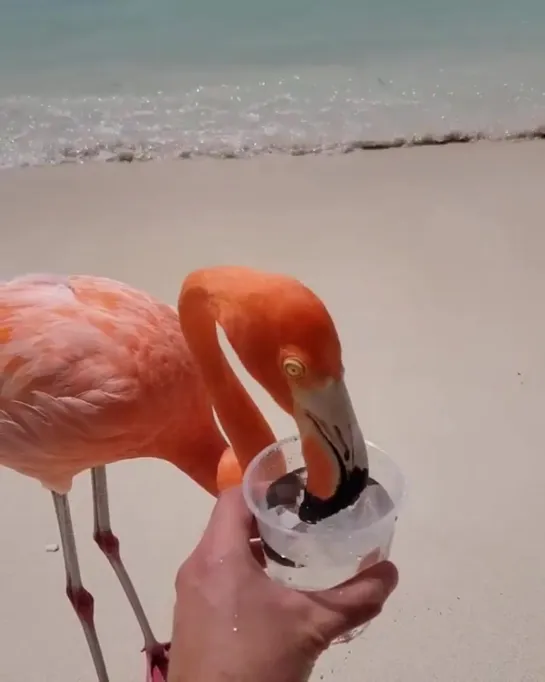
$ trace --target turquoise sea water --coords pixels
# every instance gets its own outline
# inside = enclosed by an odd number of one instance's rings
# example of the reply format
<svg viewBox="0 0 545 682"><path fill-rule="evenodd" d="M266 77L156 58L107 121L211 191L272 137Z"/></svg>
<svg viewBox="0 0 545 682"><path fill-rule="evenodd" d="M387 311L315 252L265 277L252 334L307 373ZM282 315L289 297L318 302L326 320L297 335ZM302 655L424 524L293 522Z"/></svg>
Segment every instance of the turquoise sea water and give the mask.
<svg viewBox="0 0 545 682"><path fill-rule="evenodd" d="M342 149L351 142L444 133L454 130L495 135L545 125L545 0L335 0L198 0L0 0L0 166L55 162L67 159L107 159L118 149L136 149L137 153L158 157L195 153L222 154L305 149Z"/></svg>

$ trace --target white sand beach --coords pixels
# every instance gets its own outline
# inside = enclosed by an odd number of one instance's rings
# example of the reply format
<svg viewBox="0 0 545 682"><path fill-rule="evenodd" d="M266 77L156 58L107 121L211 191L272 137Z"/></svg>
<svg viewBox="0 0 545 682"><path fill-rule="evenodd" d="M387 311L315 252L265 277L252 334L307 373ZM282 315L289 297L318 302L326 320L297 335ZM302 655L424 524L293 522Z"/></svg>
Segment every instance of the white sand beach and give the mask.
<svg viewBox="0 0 545 682"><path fill-rule="evenodd" d="M184 275L194 268L214 264L243 264L293 274L313 288L329 306L343 342L348 386L366 438L380 445L399 462L408 477L409 495L400 519L392 556L400 571L400 585L381 616L360 639L325 653L312 679L351 682L539 682L545 680L545 545L543 541L545 462L542 421L545 402L545 244L544 211L545 146L540 143L485 143L310 157L271 156L248 160L104 163L0 171L1 278L37 271L106 275L134 284L174 304ZM95 682L95 675L84 637L64 592L64 570L61 553L46 553L46 545L59 542L52 502L46 489L5 469L0 469L0 682ZM214 501L170 465L146 459L110 467L113 526L120 538L122 555L160 638L168 639L177 566L196 544ZM71 498L84 581L95 597L95 614L112 682L144 682L144 664L139 630L110 566L93 542L90 476L77 477ZM292 423L252 383L252 390L280 438L294 432Z"/></svg>

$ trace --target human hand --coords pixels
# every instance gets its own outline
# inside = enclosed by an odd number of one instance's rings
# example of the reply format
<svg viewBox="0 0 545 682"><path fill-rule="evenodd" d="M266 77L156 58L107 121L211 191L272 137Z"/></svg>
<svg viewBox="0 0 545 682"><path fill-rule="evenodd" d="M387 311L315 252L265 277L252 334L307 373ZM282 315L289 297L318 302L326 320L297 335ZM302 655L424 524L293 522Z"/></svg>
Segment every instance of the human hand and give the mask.
<svg viewBox="0 0 545 682"><path fill-rule="evenodd" d="M263 558L250 548L250 538L255 536L255 522L244 501L239 487L224 492L217 502L200 543L179 570L176 581L176 600L170 658L168 682L302 682L307 680L318 657L336 638L374 618L380 613L387 598L396 587L398 578L395 566L389 562L382 562L362 572L341 586L317 592L301 592L290 589L269 579L263 569Z"/></svg>

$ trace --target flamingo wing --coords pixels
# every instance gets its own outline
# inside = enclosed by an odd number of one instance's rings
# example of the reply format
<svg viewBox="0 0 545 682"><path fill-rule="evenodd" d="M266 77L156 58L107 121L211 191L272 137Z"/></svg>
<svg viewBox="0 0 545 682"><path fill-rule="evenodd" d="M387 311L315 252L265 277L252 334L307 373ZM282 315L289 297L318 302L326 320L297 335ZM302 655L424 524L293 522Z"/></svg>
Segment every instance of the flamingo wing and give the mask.
<svg viewBox="0 0 545 682"><path fill-rule="evenodd" d="M30 275L0 284L0 463L38 479L56 492L68 492L74 475L85 469L129 456L150 447L160 432L171 427L177 411L172 403L178 401L181 386L195 375L174 309L131 287L109 279L83 276Z"/></svg>

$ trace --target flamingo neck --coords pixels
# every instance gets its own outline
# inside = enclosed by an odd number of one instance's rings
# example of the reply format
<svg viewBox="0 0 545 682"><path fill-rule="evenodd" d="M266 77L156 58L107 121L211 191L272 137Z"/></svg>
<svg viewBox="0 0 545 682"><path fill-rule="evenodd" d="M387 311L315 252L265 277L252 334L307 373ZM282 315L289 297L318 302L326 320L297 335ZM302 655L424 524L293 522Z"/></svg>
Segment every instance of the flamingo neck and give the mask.
<svg viewBox="0 0 545 682"><path fill-rule="evenodd" d="M200 430L197 432L173 429L161 435L154 440L151 452L161 453L155 456L161 459L170 462L210 494L214 496L218 496L218 480L217 471L225 457L227 444L212 416L210 420L205 422L204 433Z"/></svg>
<svg viewBox="0 0 545 682"><path fill-rule="evenodd" d="M220 346L215 325L221 318L221 306L229 305L224 297L217 296L223 292L212 291L199 281L192 285L185 285L179 300L179 312L181 328L189 348L200 369L219 421L228 439L242 473L254 457L263 449L275 441L274 433L258 408L245 389L229 364ZM226 465L231 462L237 464L230 454L226 452L227 458ZM237 477L237 471L230 476L224 471L222 475L232 479Z"/></svg>

